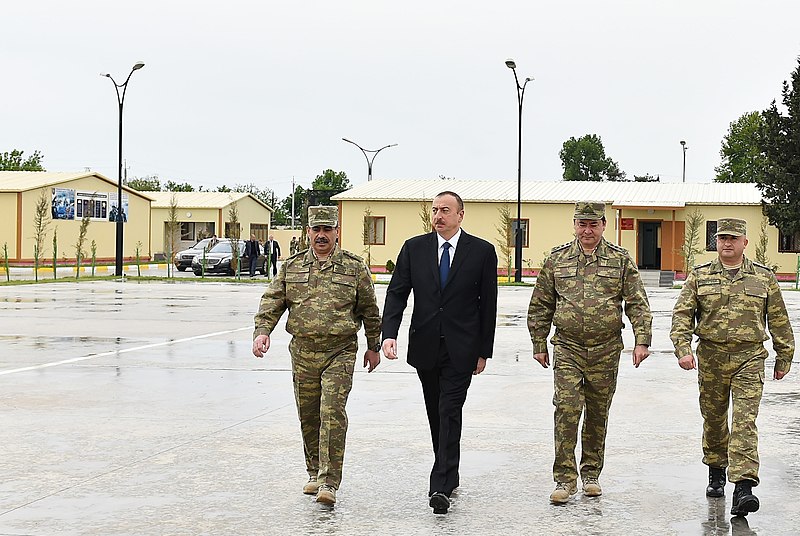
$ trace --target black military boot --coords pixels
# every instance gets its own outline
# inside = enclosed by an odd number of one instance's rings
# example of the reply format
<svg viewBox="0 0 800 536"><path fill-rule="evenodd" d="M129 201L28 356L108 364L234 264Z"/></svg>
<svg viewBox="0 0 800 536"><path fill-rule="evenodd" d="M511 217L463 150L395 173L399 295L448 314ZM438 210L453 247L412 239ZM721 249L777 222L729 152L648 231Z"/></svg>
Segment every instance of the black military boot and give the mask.
<svg viewBox="0 0 800 536"><path fill-rule="evenodd" d="M725 468L720 468L709 466L709 484L706 490L706 495L709 497L724 497L724 489L726 482L726 473Z"/></svg>
<svg viewBox="0 0 800 536"><path fill-rule="evenodd" d="M748 513L758 511L760 504L758 499L752 492L752 488L755 482L748 480L744 480L735 483L731 513L733 516L746 516Z"/></svg>

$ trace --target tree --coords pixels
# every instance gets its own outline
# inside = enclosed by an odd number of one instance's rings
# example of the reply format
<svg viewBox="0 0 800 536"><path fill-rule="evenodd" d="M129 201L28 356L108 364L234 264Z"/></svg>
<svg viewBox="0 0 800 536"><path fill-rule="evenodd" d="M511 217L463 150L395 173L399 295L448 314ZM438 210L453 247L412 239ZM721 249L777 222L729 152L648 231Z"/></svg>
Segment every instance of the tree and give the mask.
<svg viewBox="0 0 800 536"><path fill-rule="evenodd" d="M506 269L507 282L511 282L512 266L512 261L514 250L514 230L513 228L515 220L511 215L509 205L505 204L498 208L499 221L495 228L498 233L497 247L498 253L498 260L502 261L503 265Z"/></svg>
<svg viewBox="0 0 800 536"><path fill-rule="evenodd" d="M249 193L270 207L274 208L276 201L274 192L269 188L258 188L253 182L248 184L236 184L231 191L243 193Z"/></svg>
<svg viewBox="0 0 800 536"><path fill-rule="evenodd" d="M773 269L773 271L777 271L778 266L772 263L767 254L769 243L767 231L768 225L768 219L764 216L761 222L758 242L755 248L755 261Z"/></svg>
<svg viewBox="0 0 800 536"><path fill-rule="evenodd" d="M695 208L694 210L686 214L685 224L684 239L680 252L684 259L684 273L688 273L694 265L694 259L704 251L698 245L700 242L702 226L705 220L699 209Z"/></svg>
<svg viewBox="0 0 800 536"><path fill-rule="evenodd" d="M24 151L14 149L9 152L0 153L0 171L46 171L42 165L43 156L39 151L35 151L31 156L23 160Z"/></svg>
<svg viewBox="0 0 800 536"><path fill-rule="evenodd" d="M134 178L125 183L128 187L138 191L150 191L154 192L161 191L161 186L160 181L157 175L152 175L139 178Z"/></svg>
<svg viewBox="0 0 800 536"><path fill-rule="evenodd" d="M798 58L798 67L792 72L792 85L784 81L782 91L782 102L786 109L786 116L779 111L774 100L769 108L762 113L764 123L759 132L759 145L765 157L764 173L757 184L767 202L764 207L764 212L771 224L777 227L785 234L793 234L800 231L800 58Z"/></svg>
<svg viewBox="0 0 800 536"><path fill-rule="evenodd" d="M589 134L577 139L571 137L565 142L559 154L564 169L563 180L590 181L621 181L625 180L626 173L620 170L618 164L606 155L601 138L594 134Z"/></svg>
<svg viewBox="0 0 800 536"><path fill-rule="evenodd" d="M336 172L331 169L327 169L317 176L313 182L311 188L314 190L332 190L343 191L348 189L352 186L347 178L346 173L342 171Z"/></svg>
<svg viewBox="0 0 800 536"><path fill-rule="evenodd" d="M38 281L39 260L43 258L44 252L44 245L49 225L51 223L50 216L50 200L48 197L46 188L42 188L34 209L34 266L35 280Z"/></svg>
<svg viewBox="0 0 800 536"><path fill-rule="evenodd" d="M175 245L178 238L177 234L180 227L180 223L178 215L178 203L174 191L170 198L168 213L168 219L166 223L167 241L167 250L166 254L167 266L167 277L171 277L173 275L171 270L172 266L173 256L175 252Z"/></svg>
<svg viewBox="0 0 800 536"><path fill-rule="evenodd" d="M639 175L634 175L634 181L637 182L660 182L660 176L658 176L654 177L648 173L644 174L646 175L637 176Z"/></svg>
<svg viewBox="0 0 800 536"><path fill-rule="evenodd" d="M722 161L720 165L715 168L716 175L715 182L728 183L756 183L764 174L765 158L761 151L758 136L764 125L764 120L760 112L754 111L744 114L730 124L728 132L723 139L720 154Z"/></svg>
<svg viewBox="0 0 800 536"><path fill-rule="evenodd" d="M427 199L422 199L420 202L420 210L419 214L422 224L423 233L427 233L431 232L433 228L432 225L431 207Z"/></svg>
<svg viewBox="0 0 800 536"><path fill-rule="evenodd" d="M293 196L289 195L281 201L281 202L275 209L273 216L274 222L279 225L290 225L292 222L292 200ZM294 193L294 219L295 223L300 222L304 198L305 200L305 190L300 186L296 186Z"/></svg>
<svg viewBox="0 0 800 536"><path fill-rule="evenodd" d="M164 183L163 190L173 192L191 192L195 191L195 187L188 183L179 183L169 180Z"/></svg>

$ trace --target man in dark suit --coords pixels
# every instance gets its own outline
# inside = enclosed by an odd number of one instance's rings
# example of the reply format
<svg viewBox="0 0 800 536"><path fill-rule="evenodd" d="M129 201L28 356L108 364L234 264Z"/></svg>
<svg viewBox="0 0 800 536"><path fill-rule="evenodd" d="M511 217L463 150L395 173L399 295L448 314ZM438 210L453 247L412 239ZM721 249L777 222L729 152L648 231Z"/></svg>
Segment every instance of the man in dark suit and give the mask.
<svg viewBox="0 0 800 536"><path fill-rule="evenodd" d="M245 242L245 247L244 256L248 258L249 262L249 269L250 277L254 279L258 260L261 251L259 242L254 233L250 235L250 240Z"/></svg>
<svg viewBox="0 0 800 536"><path fill-rule="evenodd" d="M435 196L432 206L432 224L436 231L408 239L401 249L387 293L383 313L383 352L388 359L397 359L397 336L409 293L414 290L414 305L409 334L407 362L416 368L422 387L435 455L435 459L430 476L429 504L437 514L446 513L450 505L450 495L459 484L460 441L462 424L462 409L472 377L484 371L487 359L492 357L496 318L497 292L497 259L494 248L490 243L466 233L461 228L464 212L463 200L455 192L445 191Z"/></svg>
<svg viewBox="0 0 800 536"><path fill-rule="evenodd" d="M266 255L271 254L270 261L273 277L277 276L277 263L281 253L280 244L275 240L273 235L269 235L268 241L265 247L264 254Z"/></svg>

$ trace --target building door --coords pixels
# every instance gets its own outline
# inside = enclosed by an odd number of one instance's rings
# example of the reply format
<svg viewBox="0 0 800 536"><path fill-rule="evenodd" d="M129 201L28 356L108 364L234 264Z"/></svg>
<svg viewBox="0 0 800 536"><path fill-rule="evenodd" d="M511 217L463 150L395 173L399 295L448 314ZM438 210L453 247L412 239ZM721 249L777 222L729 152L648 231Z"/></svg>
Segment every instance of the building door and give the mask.
<svg viewBox="0 0 800 536"><path fill-rule="evenodd" d="M661 252L658 239L660 222L644 221L639 221L638 246L638 267L642 269L661 269Z"/></svg>

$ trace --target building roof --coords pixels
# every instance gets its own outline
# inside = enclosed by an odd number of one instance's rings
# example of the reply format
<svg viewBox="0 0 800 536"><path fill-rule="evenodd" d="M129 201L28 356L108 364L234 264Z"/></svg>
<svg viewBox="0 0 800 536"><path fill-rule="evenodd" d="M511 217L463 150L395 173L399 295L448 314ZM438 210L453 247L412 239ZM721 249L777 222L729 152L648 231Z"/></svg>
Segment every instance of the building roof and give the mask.
<svg viewBox="0 0 800 536"><path fill-rule="evenodd" d="M151 206L153 208L169 208L174 194L177 205L182 208L209 209L220 209L225 208L234 202L237 202L245 198L249 197L264 207L272 212L271 208L259 199L249 193L237 192L201 192L197 191L191 192L149 192L144 192L153 199Z"/></svg>
<svg viewBox="0 0 800 536"><path fill-rule="evenodd" d="M603 201L616 207L681 208L687 205L761 205L762 194L754 183L671 183L651 182L523 181L521 196L524 203L573 203L580 200ZM416 201L430 199L441 191L450 190L459 194L465 202L517 202L517 182L502 180L460 180L456 179L422 180L402 180L376 179L359 185L332 197L336 201Z"/></svg>
<svg viewBox="0 0 800 536"><path fill-rule="evenodd" d="M112 180L97 172L47 172L25 171L0 171L0 192L20 192L60 185L65 182L76 180L89 177L94 177L106 182L116 191L117 185L117 180ZM147 199L152 199L148 193L136 191L123 185L123 190L129 193L133 193Z"/></svg>

